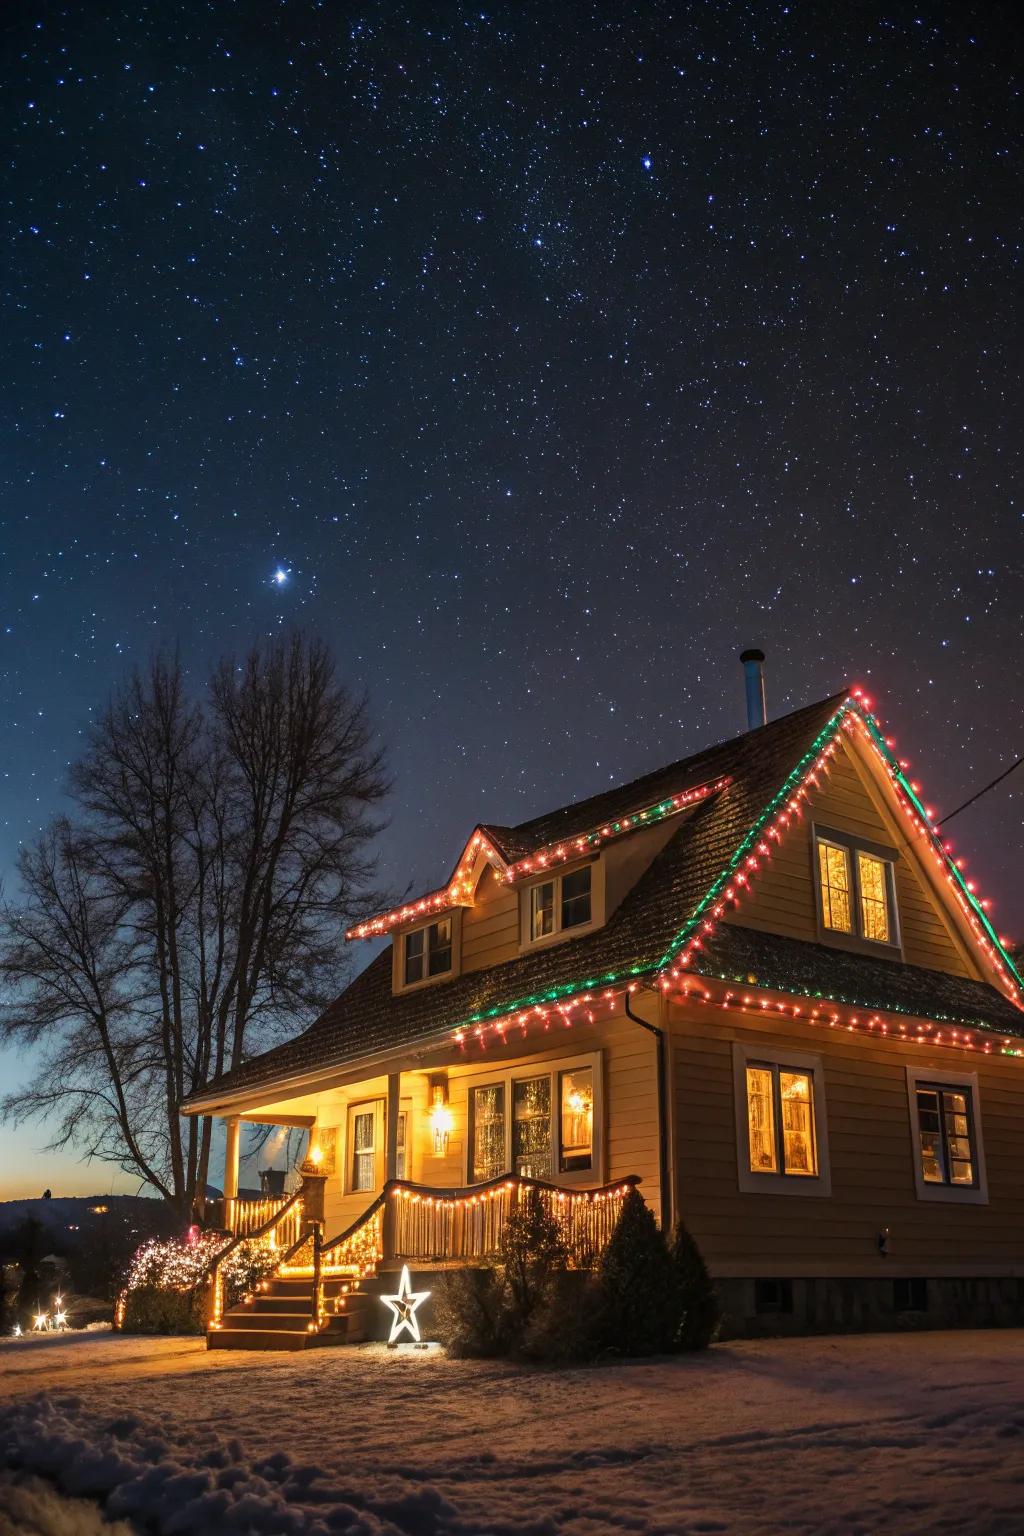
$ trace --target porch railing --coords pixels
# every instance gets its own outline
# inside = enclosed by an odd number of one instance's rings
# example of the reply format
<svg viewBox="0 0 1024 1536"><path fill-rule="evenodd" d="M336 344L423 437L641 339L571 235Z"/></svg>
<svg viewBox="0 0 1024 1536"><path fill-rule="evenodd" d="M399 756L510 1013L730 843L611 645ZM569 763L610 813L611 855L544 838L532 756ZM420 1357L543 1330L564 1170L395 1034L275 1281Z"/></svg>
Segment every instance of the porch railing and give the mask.
<svg viewBox="0 0 1024 1536"><path fill-rule="evenodd" d="M224 1309L224 1280L230 1269L232 1258L243 1244L257 1243L271 1253L278 1264L284 1264L300 1251L309 1238L309 1234L303 1234L303 1193L301 1189L285 1200L239 1202L244 1205L263 1204L272 1208L259 1225L250 1225L246 1231L236 1233L231 1241L215 1256L208 1269L209 1299L207 1309L208 1326L212 1328L219 1328Z"/></svg>
<svg viewBox="0 0 1024 1536"><path fill-rule="evenodd" d="M501 1251L503 1233L511 1212L527 1191L533 1191L558 1224L572 1267L587 1268L596 1263L613 1233L625 1195L641 1181L635 1174L617 1182L590 1189L569 1189L535 1179L504 1176L484 1184L460 1188L432 1188L401 1180L390 1181L366 1211L342 1233L322 1246L321 1267L324 1273L366 1274L387 1260L462 1265L495 1260Z"/></svg>
<svg viewBox="0 0 1024 1536"><path fill-rule="evenodd" d="M292 1203L294 1197L282 1196L277 1197L259 1197L254 1199L224 1198L208 1201L206 1209L206 1225L228 1231L239 1237L251 1236L275 1216L279 1215L289 1207L294 1211L293 1230L280 1232L282 1246L288 1246L299 1236L299 1221L297 1210Z"/></svg>

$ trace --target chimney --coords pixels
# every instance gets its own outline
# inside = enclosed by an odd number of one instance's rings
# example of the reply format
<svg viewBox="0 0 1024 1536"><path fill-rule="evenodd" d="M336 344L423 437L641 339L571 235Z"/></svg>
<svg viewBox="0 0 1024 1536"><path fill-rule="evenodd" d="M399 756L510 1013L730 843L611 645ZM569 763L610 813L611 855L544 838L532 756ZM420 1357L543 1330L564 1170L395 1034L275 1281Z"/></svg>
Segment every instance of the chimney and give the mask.
<svg viewBox="0 0 1024 1536"><path fill-rule="evenodd" d="M765 656L761 649L746 649L740 656L745 672L747 723L750 730L763 726L767 722L763 666Z"/></svg>

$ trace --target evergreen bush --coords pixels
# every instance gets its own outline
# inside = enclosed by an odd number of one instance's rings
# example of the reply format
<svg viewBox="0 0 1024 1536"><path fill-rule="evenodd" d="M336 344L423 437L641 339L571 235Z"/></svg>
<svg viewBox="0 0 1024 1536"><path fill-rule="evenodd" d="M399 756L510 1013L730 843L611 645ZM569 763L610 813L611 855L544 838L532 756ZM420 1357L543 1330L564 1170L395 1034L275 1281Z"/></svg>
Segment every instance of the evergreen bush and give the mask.
<svg viewBox="0 0 1024 1536"><path fill-rule="evenodd" d="M121 1330L125 1333L166 1335L177 1334L191 1335L205 1332L204 1305L207 1295L203 1286L191 1291L175 1291L154 1286L141 1286L129 1291Z"/></svg>
<svg viewBox="0 0 1024 1536"><path fill-rule="evenodd" d="M679 1317L675 1347L684 1351L705 1350L715 1337L721 1320L721 1305L696 1240L680 1220L675 1231L671 1255Z"/></svg>
<svg viewBox="0 0 1024 1536"><path fill-rule="evenodd" d="M498 1273L491 1269L453 1270L444 1274L435 1289L433 1301L434 1333L449 1355L455 1358L493 1358L507 1353L510 1346L507 1323L507 1309L502 1281Z"/></svg>
<svg viewBox="0 0 1024 1536"><path fill-rule="evenodd" d="M634 1187L624 1198L619 1219L602 1258L599 1273L603 1338L606 1347L622 1355L648 1355L670 1351L676 1344L680 1320L680 1304L672 1258L665 1237L639 1192Z"/></svg>

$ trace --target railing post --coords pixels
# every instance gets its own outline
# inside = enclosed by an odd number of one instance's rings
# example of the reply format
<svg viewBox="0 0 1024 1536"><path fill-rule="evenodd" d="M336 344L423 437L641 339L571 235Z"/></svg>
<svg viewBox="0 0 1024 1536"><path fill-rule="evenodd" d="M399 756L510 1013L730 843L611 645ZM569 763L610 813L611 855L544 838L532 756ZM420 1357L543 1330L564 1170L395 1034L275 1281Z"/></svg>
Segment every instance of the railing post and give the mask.
<svg viewBox="0 0 1024 1536"><path fill-rule="evenodd" d="M381 1248L384 1261L396 1257L397 1233L398 1198L394 1190L385 1185L383 1206L381 1213Z"/></svg>
<svg viewBox="0 0 1024 1536"><path fill-rule="evenodd" d="M321 1324L322 1306L322 1249L323 1239L321 1223L315 1222L312 1229L313 1247L313 1277L311 1301L311 1315L310 1332L318 1332Z"/></svg>
<svg viewBox="0 0 1024 1536"><path fill-rule="evenodd" d="M305 1162L299 1167L302 1178L301 1190L302 1196L302 1232L308 1232L314 1223L325 1224L325 1195L327 1175L320 1172L315 1164Z"/></svg>

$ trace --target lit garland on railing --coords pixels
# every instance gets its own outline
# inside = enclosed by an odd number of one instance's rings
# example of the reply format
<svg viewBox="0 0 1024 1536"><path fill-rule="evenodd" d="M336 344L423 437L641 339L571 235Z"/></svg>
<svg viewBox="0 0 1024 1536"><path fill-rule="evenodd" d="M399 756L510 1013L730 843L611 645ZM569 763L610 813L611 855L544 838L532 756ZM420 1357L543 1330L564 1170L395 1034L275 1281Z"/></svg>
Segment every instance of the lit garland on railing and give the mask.
<svg viewBox="0 0 1024 1536"><path fill-rule="evenodd" d="M486 856L504 883L512 884L526 876L595 851L614 838L660 823L717 793L730 783L728 776L665 797L658 802L602 824L585 833L543 847L532 854L508 863L483 831L477 831L467 844L456 871L448 885L401 906L367 919L347 930L345 937L350 940L379 937L406 923L454 908L473 904L472 872L480 856Z"/></svg>
<svg viewBox="0 0 1024 1536"><path fill-rule="evenodd" d="M613 1003L623 990L635 991L640 977L651 976L665 992L687 974L725 913L736 910L762 867L804 811L839 748L839 731L861 731L866 742L879 754L896 791L896 796L915 833L928 833L930 850L940 865L982 951L999 968L1020 1007L1022 980L1002 941L998 938L974 889L930 825L930 816L891 750L865 696L859 688L842 702L744 837L739 846L659 960L568 983L473 1014L454 1029L453 1038L461 1048L471 1041L484 1046L490 1030L503 1042L508 1030L539 1024L547 1030L555 1018L570 1026L578 1009L592 1023L596 1001ZM870 1005L854 1006L858 1014L846 1016L845 1028L856 1015L859 1027L871 1028L878 1011ZM936 1033L907 1030L907 1039L937 1041ZM971 1026L998 1035L1002 1033L981 1021ZM1002 1051L1009 1055L1021 1054L1006 1038ZM966 1021L935 1019L939 1025L966 1025ZM942 1043L960 1044L962 1039L943 1038ZM886 1012L905 1012L895 1005Z"/></svg>

